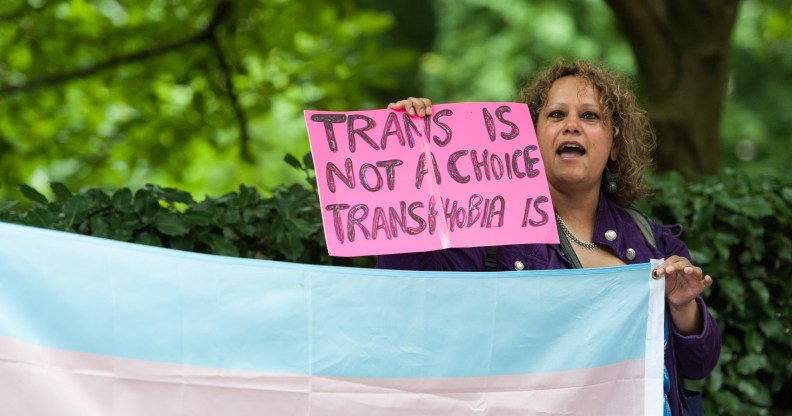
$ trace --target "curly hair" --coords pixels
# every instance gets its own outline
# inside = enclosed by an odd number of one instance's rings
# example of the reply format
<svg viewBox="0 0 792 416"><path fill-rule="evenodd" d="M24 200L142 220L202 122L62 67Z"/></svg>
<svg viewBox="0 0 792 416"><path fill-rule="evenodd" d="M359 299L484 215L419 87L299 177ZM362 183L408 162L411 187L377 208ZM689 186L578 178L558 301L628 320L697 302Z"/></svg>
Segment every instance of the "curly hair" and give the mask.
<svg viewBox="0 0 792 416"><path fill-rule="evenodd" d="M586 80L596 87L600 95L600 104L604 112L605 121L610 124L613 135L613 144L618 154L616 162L609 160L607 169L619 177L618 190L614 193L604 192L608 197L619 205L625 207L649 195L649 189L644 177L644 171L651 163L651 155L655 145L655 137L646 112L638 104L636 98L622 77L609 69L599 64L581 60L570 62L559 59L550 67L539 74L532 84L521 89L521 100L528 104L535 127L548 97L549 90L555 81L565 76L575 76ZM602 184L603 190L607 183L604 170Z"/></svg>

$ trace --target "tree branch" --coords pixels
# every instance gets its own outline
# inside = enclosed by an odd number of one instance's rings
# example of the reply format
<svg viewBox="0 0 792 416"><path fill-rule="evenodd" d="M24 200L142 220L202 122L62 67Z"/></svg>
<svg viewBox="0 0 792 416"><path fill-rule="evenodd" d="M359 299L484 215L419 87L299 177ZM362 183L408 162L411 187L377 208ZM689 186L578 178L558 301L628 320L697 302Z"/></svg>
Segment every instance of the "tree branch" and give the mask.
<svg viewBox="0 0 792 416"><path fill-rule="evenodd" d="M239 124L240 136L240 157L244 160L248 162L252 161L249 150L249 143L250 139L247 124L246 116L241 107L238 98L236 94L232 76L231 69L227 62L219 41L213 34L210 38L210 44L216 55L219 67L222 73L225 92L228 97L236 117Z"/></svg>
<svg viewBox="0 0 792 416"><path fill-rule="evenodd" d="M214 31L230 9L231 0L222 0L215 9L210 23L200 32L187 38L170 43L124 55L117 56L91 66L67 72L48 75L40 77L19 85L8 85L0 86L0 95L4 95L37 89L41 87L65 83L74 80L90 77L103 71L127 64L148 59L162 55L192 44L201 43L212 39Z"/></svg>

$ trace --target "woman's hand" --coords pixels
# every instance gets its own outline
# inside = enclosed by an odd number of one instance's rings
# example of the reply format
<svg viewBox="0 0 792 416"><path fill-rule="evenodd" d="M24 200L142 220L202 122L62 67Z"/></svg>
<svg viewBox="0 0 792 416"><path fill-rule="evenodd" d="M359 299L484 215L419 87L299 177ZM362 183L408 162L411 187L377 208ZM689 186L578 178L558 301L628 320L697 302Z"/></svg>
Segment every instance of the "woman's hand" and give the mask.
<svg viewBox="0 0 792 416"><path fill-rule="evenodd" d="M668 258L653 272L656 277L666 276L665 295L672 318L679 332L689 335L700 332L701 319L695 299L700 294L714 282L709 275L704 275L701 268L693 266L687 258L674 255Z"/></svg>
<svg viewBox="0 0 792 416"><path fill-rule="evenodd" d="M409 98L392 103L389 104L387 108L397 110L405 110L412 116L420 116L422 117L431 114L431 101L427 98L421 98L409 97Z"/></svg>
<svg viewBox="0 0 792 416"><path fill-rule="evenodd" d="M701 268L693 266L687 258L674 255L666 259L654 272L657 277L666 276L665 295L671 307L684 307L696 298L696 297L712 284L712 278L708 275L704 276Z"/></svg>

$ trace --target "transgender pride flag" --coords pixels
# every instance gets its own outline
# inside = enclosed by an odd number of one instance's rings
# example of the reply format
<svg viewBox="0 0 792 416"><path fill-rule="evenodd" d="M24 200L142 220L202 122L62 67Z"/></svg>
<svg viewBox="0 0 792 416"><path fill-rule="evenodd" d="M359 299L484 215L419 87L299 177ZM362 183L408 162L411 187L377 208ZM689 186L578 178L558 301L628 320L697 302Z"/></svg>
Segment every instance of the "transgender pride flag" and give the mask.
<svg viewBox="0 0 792 416"><path fill-rule="evenodd" d="M586 270L486 273L403 272L302 265L189 253L0 223L0 415L76 415L312 415L660 415L662 407L663 323L663 282L650 279L650 264Z"/></svg>

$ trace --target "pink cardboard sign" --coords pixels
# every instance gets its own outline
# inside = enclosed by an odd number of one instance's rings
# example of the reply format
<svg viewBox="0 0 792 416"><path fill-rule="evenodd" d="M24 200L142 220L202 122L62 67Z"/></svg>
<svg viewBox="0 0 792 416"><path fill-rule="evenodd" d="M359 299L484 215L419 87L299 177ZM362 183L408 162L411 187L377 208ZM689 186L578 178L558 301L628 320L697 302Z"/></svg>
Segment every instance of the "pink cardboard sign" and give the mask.
<svg viewBox="0 0 792 416"><path fill-rule="evenodd" d="M445 248L559 242L548 186L533 125L527 105L519 103L458 103L433 106L433 115L424 117L411 117L405 111L383 110L339 112L304 111L316 173L326 239L330 256L353 256L427 251Z"/></svg>

